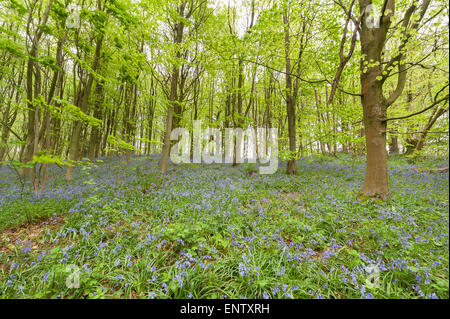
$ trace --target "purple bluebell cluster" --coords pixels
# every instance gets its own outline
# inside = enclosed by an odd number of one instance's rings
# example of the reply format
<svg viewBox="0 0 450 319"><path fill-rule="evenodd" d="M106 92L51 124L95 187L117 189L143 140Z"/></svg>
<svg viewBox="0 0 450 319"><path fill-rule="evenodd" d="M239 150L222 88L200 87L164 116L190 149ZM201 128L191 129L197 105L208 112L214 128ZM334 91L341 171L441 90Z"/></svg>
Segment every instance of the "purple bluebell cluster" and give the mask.
<svg viewBox="0 0 450 319"><path fill-rule="evenodd" d="M289 176L280 171L273 175L246 175L244 169L221 165L170 165L167 176L158 173L158 157L133 157L128 164L123 163L116 183L117 159L76 168L74 183L65 184L58 167L51 167L49 180L45 191L37 197L27 188L19 197L14 174L3 169L0 173L0 210L14 209L15 203L48 209L52 218L43 225L41 237L32 243L20 242L7 244L11 247L0 251L0 297L93 297L118 298L129 297L152 298L284 298L448 298L449 258L448 243L448 173L415 172L408 165L395 164L389 171L392 199L388 202L362 202L356 195L362 184L364 176L364 164L347 161L299 159L297 176ZM77 265L80 270L80 289L68 289L65 283L67 265ZM63 224L55 228L55 222Z"/></svg>

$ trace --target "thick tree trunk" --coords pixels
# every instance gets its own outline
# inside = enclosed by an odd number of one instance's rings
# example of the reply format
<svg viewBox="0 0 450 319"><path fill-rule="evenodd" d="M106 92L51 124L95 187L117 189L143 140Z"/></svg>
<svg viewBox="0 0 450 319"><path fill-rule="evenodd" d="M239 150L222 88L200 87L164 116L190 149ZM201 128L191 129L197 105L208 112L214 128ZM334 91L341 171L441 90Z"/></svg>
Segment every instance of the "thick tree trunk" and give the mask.
<svg viewBox="0 0 450 319"><path fill-rule="evenodd" d="M368 74L361 74L361 83L363 95L362 100L364 120L366 147L367 152L366 159L366 175L364 185L362 191L363 196L379 198L383 200L389 199L388 174L388 168L386 142L386 112L387 108L383 104L382 86L376 79L376 73L372 72L368 72Z"/></svg>
<svg viewBox="0 0 450 319"><path fill-rule="evenodd" d="M363 21L369 17L369 13L366 12L361 25L360 35L361 53L363 57L360 62L361 99L363 110L363 118L365 131L366 149L366 175L363 187L361 193L362 197L377 198L385 200L390 198L388 183L388 159L386 145L386 120L387 108L396 100L403 90L404 78L406 74L401 64L399 67L398 85L393 94L391 94L387 100L383 94L383 77L382 54L385 44L392 17L395 11L395 0L387 0L385 4L386 13L380 19L380 24L378 28L373 28ZM361 12L363 12L371 2L370 0L360 0L359 3ZM375 62L379 62L374 65L367 65Z"/></svg>
<svg viewBox="0 0 450 319"><path fill-rule="evenodd" d="M40 66L36 61L38 57L38 52L40 39L43 33L43 29L36 28L31 41L31 47L27 64L26 95L28 100L27 107L29 108L28 115L26 148L23 154L22 161L27 162L32 161L33 157L37 152L39 128L39 106L35 106L33 100L40 94L41 86ZM46 24L53 1L52 0L48 3L43 20L42 25ZM33 11L31 9L27 27L27 36L31 38L31 34L29 34L29 27L32 20ZM22 170L21 175L29 175L31 169L27 168ZM32 181L34 184L34 176L32 176ZM33 74L34 76L34 83L33 80Z"/></svg>
<svg viewBox="0 0 450 319"><path fill-rule="evenodd" d="M170 137L172 129L174 110L174 105L177 104L177 86L179 74L178 68L174 66L172 74L171 85L170 102L167 113L166 122L166 131L164 136L164 140L160 165L160 171L165 174L167 173L168 163L170 152L171 144Z"/></svg>

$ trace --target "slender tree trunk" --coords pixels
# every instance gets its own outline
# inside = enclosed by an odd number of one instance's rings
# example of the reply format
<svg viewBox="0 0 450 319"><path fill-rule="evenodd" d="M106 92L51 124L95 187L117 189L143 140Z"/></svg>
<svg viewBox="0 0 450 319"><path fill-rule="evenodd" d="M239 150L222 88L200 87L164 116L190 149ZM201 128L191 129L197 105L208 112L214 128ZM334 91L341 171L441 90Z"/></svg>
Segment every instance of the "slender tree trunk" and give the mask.
<svg viewBox="0 0 450 319"><path fill-rule="evenodd" d="M243 60L242 56L239 57L238 66L238 79L237 106L237 120L235 120L235 127L240 128L243 126L242 120L241 117L243 115L242 111L243 105L243 88L244 84L243 67ZM237 148L234 153L233 166L233 167L237 167L241 163L237 163ZM235 117L235 113L234 112L233 117Z"/></svg>
<svg viewBox="0 0 450 319"><path fill-rule="evenodd" d="M315 98L317 114L317 125L319 133L319 145L322 155L325 155L326 153L325 146L322 140L323 137L322 136L321 121L320 106L320 102L317 90L318 89L314 88Z"/></svg>
<svg viewBox="0 0 450 319"><path fill-rule="evenodd" d="M91 130L91 134L89 143L88 158L92 160L98 156L98 150L101 137L100 135L101 133L97 127L93 126ZM95 92L96 98L95 109L93 114L95 118L99 119L103 112L102 113L104 98L104 91L103 82L99 81L96 86Z"/></svg>
<svg viewBox="0 0 450 319"><path fill-rule="evenodd" d="M172 73L170 91L170 100L167 113L166 122L166 130L164 136L162 152L160 164L160 170L163 174L167 174L169 156L170 154L171 144L170 137L172 129L174 113L174 109L179 106L178 95L178 87L179 75L180 71L178 65L173 65L172 69ZM183 40L184 23L180 22L175 25L174 42L180 46ZM184 3L179 9L181 16L183 16L184 10ZM177 57L180 58L181 56L181 52L177 50Z"/></svg>
<svg viewBox="0 0 450 319"><path fill-rule="evenodd" d="M73 173L76 161L79 157L80 153L80 141L82 126L82 122L76 121L73 128L69 150L69 159L72 165L67 167L66 174L66 181L71 182L73 178ZM94 77L92 73L89 73L87 81L85 87L80 90L79 96L78 100L80 104L78 106L82 112L86 113L88 108L88 102L92 85L94 80ZM103 35L98 35L96 43L96 49L92 68L94 72L98 69L99 65L100 55L102 47L103 41Z"/></svg>
<svg viewBox="0 0 450 319"><path fill-rule="evenodd" d="M27 162L32 161L33 157L37 152L39 129L39 106L33 103L34 99L40 94L41 86L40 66L37 62L38 56L39 41L43 33L43 29L37 28L36 29L31 41L31 47L27 64L26 94L28 102L27 106L29 110L28 115L26 150L24 151L22 161ZM50 0L44 15L43 23L44 25L47 21L51 7L54 0ZM28 37L32 37L28 32L32 19L33 11L32 9L29 14L27 32ZM21 175L28 175L31 170L27 168L21 171ZM34 185L34 172L32 178L32 182Z"/></svg>
<svg viewBox="0 0 450 319"><path fill-rule="evenodd" d="M290 42L289 21L288 14L286 11L283 16L283 20L285 36L285 51L286 73L286 101L288 122L289 142L289 149L290 153L289 158L287 165L287 174L295 175L297 170L296 163L295 155L297 150L296 147L296 121L295 108L292 93L291 66L290 55Z"/></svg>
<svg viewBox="0 0 450 319"><path fill-rule="evenodd" d="M398 136L392 135L391 138L391 140L389 144L389 153L392 154L398 154L399 152Z"/></svg>
<svg viewBox="0 0 450 319"><path fill-rule="evenodd" d="M437 110L429 119L426 125L421 132L418 140L416 146L415 150L418 151L422 150L423 146L425 145L425 141L428 134L433 126L440 117L444 114L449 111L449 106L445 107L447 108L443 107Z"/></svg>

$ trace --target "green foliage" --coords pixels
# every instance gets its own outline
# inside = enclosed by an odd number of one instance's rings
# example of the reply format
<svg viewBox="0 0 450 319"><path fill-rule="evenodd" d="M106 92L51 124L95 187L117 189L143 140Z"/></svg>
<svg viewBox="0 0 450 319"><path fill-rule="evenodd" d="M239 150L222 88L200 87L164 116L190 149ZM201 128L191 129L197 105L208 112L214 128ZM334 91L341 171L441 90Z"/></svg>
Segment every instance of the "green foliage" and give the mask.
<svg viewBox="0 0 450 319"><path fill-rule="evenodd" d="M127 150L131 150L136 151L136 148L131 144L117 137L110 135L108 137L108 143L112 146L107 150L110 151L119 152Z"/></svg>
<svg viewBox="0 0 450 319"><path fill-rule="evenodd" d="M10 8L15 10L20 14L18 15L23 15L27 12L28 12L27 8L25 8L20 2L22 1L10 0L9 1Z"/></svg>
<svg viewBox="0 0 450 319"><path fill-rule="evenodd" d="M23 58L26 56L24 52L24 48L19 44L7 38L0 38L0 50L2 50L6 51L10 54L18 58ZM0 30L1 32L6 31L1 28Z"/></svg>
<svg viewBox="0 0 450 319"><path fill-rule="evenodd" d="M74 121L80 121L87 124L94 126L101 127L102 121L86 113L82 112L80 108L70 103L64 99L61 99L54 96L53 100L58 105L46 105L50 110L53 116L57 118ZM39 102L45 103L42 98Z"/></svg>
<svg viewBox="0 0 450 319"><path fill-rule="evenodd" d="M15 160L8 160L6 161L1 161L0 164L8 166L14 169L30 168L34 167L34 163L33 162L25 163Z"/></svg>
<svg viewBox="0 0 450 319"><path fill-rule="evenodd" d="M33 163L48 164L53 164L64 165L64 162L62 158L58 156L47 153L49 152L44 150L34 156L33 157Z"/></svg>

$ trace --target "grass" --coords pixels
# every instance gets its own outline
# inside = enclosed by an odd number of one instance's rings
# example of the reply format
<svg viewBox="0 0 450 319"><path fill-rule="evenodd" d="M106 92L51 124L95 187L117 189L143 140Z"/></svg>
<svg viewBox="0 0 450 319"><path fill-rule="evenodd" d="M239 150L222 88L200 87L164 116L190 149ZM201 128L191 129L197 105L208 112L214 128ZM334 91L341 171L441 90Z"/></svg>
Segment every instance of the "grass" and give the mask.
<svg viewBox="0 0 450 319"><path fill-rule="evenodd" d="M297 176L286 176L283 169L270 176L247 173L255 168L244 165L238 168L222 165L188 165L170 166L168 176L159 175L156 157L135 157L121 172L121 183L118 189L114 187L116 160L109 160L82 168L77 168L74 182L66 186L59 168L54 167L46 191L37 198L28 189L20 195L14 174L2 168L0 175L0 298L434 298L449 298L448 201L448 173L415 172L412 167L448 167L448 159L414 161L398 156L390 158L390 183L392 200L384 203L360 202L356 195L363 183L364 167L362 160L353 161L343 154L336 158L313 157L299 159ZM68 288L66 282L73 272L67 270L67 265L75 265L80 271L80 288Z"/></svg>

